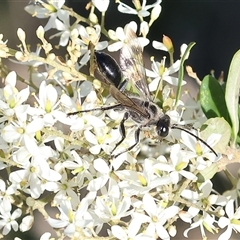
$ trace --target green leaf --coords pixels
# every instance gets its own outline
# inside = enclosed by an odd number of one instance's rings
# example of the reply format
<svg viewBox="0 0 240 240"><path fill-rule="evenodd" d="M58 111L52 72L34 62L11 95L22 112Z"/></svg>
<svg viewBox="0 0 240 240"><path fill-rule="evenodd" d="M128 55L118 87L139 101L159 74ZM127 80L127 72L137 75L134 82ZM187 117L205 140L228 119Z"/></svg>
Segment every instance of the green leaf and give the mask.
<svg viewBox="0 0 240 240"><path fill-rule="evenodd" d="M178 101L179 101L181 95L182 83L184 75L184 63L186 59L187 59L190 52L190 51L195 44L197 43L194 42L192 42L188 44L187 48L184 53L182 57L181 56L180 68L178 74L178 80L179 78L177 90L176 99L174 107L176 109L178 105Z"/></svg>
<svg viewBox="0 0 240 240"><path fill-rule="evenodd" d="M202 127L207 126L202 132L201 130L201 138L205 139L206 140L212 133L221 134L222 136L218 143L215 145L213 147L214 150L219 153L225 153L225 150L229 143L231 135L231 127L225 119L217 117L218 118L212 118L207 120L203 125L204 126Z"/></svg>
<svg viewBox="0 0 240 240"><path fill-rule="evenodd" d="M224 92L221 86L215 78L209 75L208 75L206 76L205 76L200 87L200 103L203 111L207 118L222 117L224 117L230 124L229 116L225 100Z"/></svg>
<svg viewBox="0 0 240 240"><path fill-rule="evenodd" d="M230 65L227 82L226 85L226 90L225 97L226 103L232 124L232 139L233 137L232 145L235 146L239 129L238 107L238 103L240 84L240 50L238 50L233 57L233 58Z"/></svg>
<svg viewBox="0 0 240 240"><path fill-rule="evenodd" d="M206 182L204 181L209 180L213 178L214 176L218 171L218 167L217 163L212 163L210 166L199 172L198 176L197 174L198 180L198 182L201 183Z"/></svg>

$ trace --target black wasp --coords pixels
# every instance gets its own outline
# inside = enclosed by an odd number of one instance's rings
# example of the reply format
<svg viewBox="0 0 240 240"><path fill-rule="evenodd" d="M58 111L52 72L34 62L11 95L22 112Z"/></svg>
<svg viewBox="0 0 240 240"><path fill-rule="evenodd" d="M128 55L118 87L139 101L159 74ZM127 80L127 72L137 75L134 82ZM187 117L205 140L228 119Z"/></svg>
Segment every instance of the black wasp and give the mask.
<svg viewBox="0 0 240 240"><path fill-rule="evenodd" d="M140 132L142 127L155 126L157 134L161 137L167 137L170 128L183 130L193 136L198 140L202 142L217 156L216 152L204 141L190 132L182 128L175 125L170 126L170 117L162 112L158 106L152 101L146 78L145 70L143 63L142 48L134 32L129 26L126 31L126 39L123 47L120 52L120 67L114 59L109 55L102 52L95 52L95 59L99 71L103 78L101 81L107 86L111 95L119 102L115 105L69 113L68 115L73 115L82 112L88 112L98 110L107 110L112 109L121 110L125 110L124 116L120 124L120 128L119 128L122 138L116 145L112 152L123 142L126 136L125 128L124 124L126 120L130 118L137 123L137 127L135 131L135 143L124 151L114 156L115 157L134 148L139 143L140 137ZM129 96L123 92L129 80L133 86L135 86L139 96Z"/></svg>

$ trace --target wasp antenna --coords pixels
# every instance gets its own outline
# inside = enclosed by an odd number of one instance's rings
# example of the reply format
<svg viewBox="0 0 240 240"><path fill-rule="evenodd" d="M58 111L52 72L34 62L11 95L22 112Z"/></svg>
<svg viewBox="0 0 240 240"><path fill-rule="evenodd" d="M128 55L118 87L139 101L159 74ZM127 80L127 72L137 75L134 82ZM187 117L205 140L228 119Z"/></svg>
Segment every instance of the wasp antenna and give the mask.
<svg viewBox="0 0 240 240"><path fill-rule="evenodd" d="M99 108L87 109L74 112L68 113L67 116L75 115L81 113L89 112L98 111L102 111L114 109L121 107L123 105L120 103L118 103L113 105L100 107Z"/></svg>
<svg viewBox="0 0 240 240"><path fill-rule="evenodd" d="M175 125L171 126L172 129L178 129L186 132L190 135L194 137L208 147L216 156L217 157L218 155L212 147L206 142L199 137L194 134L191 132L185 129Z"/></svg>

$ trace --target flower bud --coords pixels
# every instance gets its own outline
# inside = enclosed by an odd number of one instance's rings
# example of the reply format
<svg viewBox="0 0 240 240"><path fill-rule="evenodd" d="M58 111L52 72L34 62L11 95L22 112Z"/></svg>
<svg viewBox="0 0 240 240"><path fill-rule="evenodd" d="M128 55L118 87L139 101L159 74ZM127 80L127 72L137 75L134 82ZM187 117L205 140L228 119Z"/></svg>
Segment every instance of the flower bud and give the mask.
<svg viewBox="0 0 240 240"><path fill-rule="evenodd" d="M172 237L174 237L176 234L177 233L176 226L171 225L168 229L169 235Z"/></svg>
<svg viewBox="0 0 240 240"><path fill-rule="evenodd" d="M20 28L18 28L17 31L17 35L20 40L22 43L25 42L26 36L25 32Z"/></svg>
<svg viewBox="0 0 240 240"><path fill-rule="evenodd" d="M98 23L98 19L96 15L94 13L90 13L89 15L89 19L92 23L97 24Z"/></svg>
<svg viewBox="0 0 240 240"><path fill-rule="evenodd" d="M171 40L168 36L164 35L163 36L163 41L162 39L163 43L168 50L169 53L173 53L174 51L173 45Z"/></svg>
<svg viewBox="0 0 240 240"><path fill-rule="evenodd" d="M149 31L149 27L147 22L145 21L143 21L140 26L140 33L144 36L142 37L146 37Z"/></svg>
<svg viewBox="0 0 240 240"><path fill-rule="evenodd" d="M161 12L162 8L160 5L157 5L152 9L150 19L149 25L150 27L157 18L158 18Z"/></svg>
<svg viewBox="0 0 240 240"><path fill-rule="evenodd" d="M180 56L180 57L184 57L183 56L187 48L187 44L182 44L180 48L181 55ZM188 59L189 55L189 51L188 54L187 54L185 59Z"/></svg>
<svg viewBox="0 0 240 240"><path fill-rule="evenodd" d="M51 53L47 55L47 59L51 61L54 61L56 56L55 55L54 53Z"/></svg>
<svg viewBox="0 0 240 240"><path fill-rule="evenodd" d="M41 26L40 25L36 31L36 33L37 37L41 40L45 38L44 37L45 32L43 27Z"/></svg>
<svg viewBox="0 0 240 240"><path fill-rule="evenodd" d="M79 34L79 32L77 28L75 28L71 31L70 35L71 33L71 38L73 39L77 39Z"/></svg>
<svg viewBox="0 0 240 240"><path fill-rule="evenodd" d="M29 228L30 230L32 226L34 221L34 217L30 215L28 216L27 216L22 219L22 223L20 224L20 228L21 232L25 232L29 230Z"/></svg>

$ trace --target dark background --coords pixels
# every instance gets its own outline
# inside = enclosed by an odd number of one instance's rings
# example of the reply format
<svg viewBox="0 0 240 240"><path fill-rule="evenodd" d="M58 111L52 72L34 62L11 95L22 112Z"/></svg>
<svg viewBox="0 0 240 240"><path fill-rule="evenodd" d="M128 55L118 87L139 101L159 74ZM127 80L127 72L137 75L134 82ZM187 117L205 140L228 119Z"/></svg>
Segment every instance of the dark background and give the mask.
<svg viewBox="0 0 240 240"><path fill-rule="evenodd" d="M154 40L161 41L163 33L172 39L175 49L175 59L179 58L179 49L182 43L189 43L193 41L197 43L193 48L187 64L191 65L198 74L201 79L210 72L214 68L216 76L219 76L220 72L224 70L226 79L231 59L234 54L240 47L240 1L222 0L163 0L161 4L162 10L160 17L153 25L148 36L150 40ZM40 24L45 25L45 20L33 18L22 9L28 4L30 0L0 0L0 33L4 34L4 39L8 39L10 46L15 47L19 42L16 36L16 31L18 27L22 28L28 33L27 38L28 43L36 44L38 41L35 36L36 27ZM115 30L117 26L123 26L130 21L134 20L139 23L137 16L133 15L124 14L117 11L117 4L115 4L115 0L111 0L109 9L106 15L106 29L110 28ZM70 0L65 3L74 9L74 10L87 16L88 12L84 9L89 0ZM149 45L146 49L150 55L154 55L158 61L167 53L160 51L156 51ZM124 2L132 6L131 0L125 0ZM147 0L148 4L155 2L155 0Z"/></svg>
<svg viewBox="0 0 240 240"><path fill-rule="evenodd" d="M223 70L226 78L232 57L237 50L240 49L240 1L235 1L227 0L223 1L219 0L163 0L161 4L162 11L158 20L151 27L148 37L151 40L161 41L163 34L168 36L172 39L175 49L175 59L179 58L179 47L184 43L197 42L192 50L188 64L190 64L198 74L201 79L210 72L213 68L217 77ZM117 26L123 26L130 21L133 20L139 23L137 16L119 13L116 9L115 1L111 0L109 10L106 15L106 28L111 28L115 30ZM69 1L69 3L76 11L81 12L82 6L84 1ZM153 48L149 46L146 48L149 54L153 54L157 57ZM159 57L166 55L163 51L158 51ZM123 1L130 6L133 6L130 0ZM147 0L148 4L156 2L153 0Z"/></svg>

